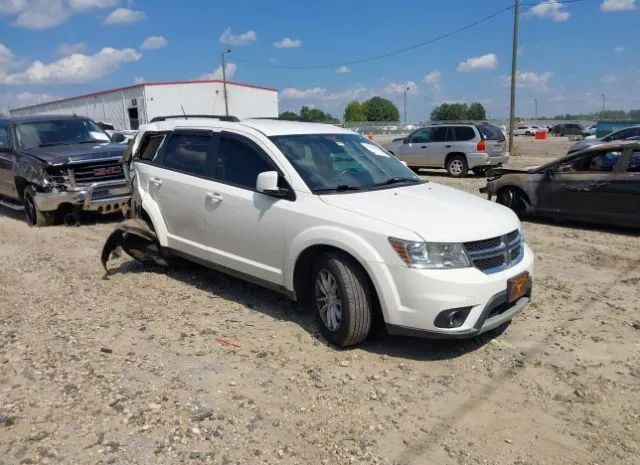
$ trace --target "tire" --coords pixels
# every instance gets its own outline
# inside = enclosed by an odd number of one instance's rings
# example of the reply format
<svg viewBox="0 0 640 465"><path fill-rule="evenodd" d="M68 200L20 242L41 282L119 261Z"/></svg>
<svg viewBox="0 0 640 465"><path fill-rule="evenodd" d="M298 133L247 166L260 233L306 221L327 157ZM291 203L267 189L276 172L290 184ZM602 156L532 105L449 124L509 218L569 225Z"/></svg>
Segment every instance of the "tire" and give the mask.
<svg viewBox="0 0 640 465"><path fill-rule="evenodd" d="M447 160L446 164L446 168L449 175L453 177L460 178L466 176L468 172L468 166L467 161L465 156L459 155L454 155Z"/></svg>
<svg viewBox="0 0 640 465"><path fill-rule="evenodd" d="M315 264L312 274L310 300L312 308L316 315L323 336L331 343L340 347L347 347L363 341L369 335L372 319L372 298L368 279L364 271L355 260L343 253L333 252L321 255Z"/></svg>
<svg viewBox="0 0 640 465"><path fill-rule="evenodd" d="M496 202L509 208L515 212L519 218L524 218L528 212L528 202L524 194L518 189L510 187L507 187L500 190L497 195Z"/></svg>
<svg viewBox="0 0 640 465"><path fill-rule="evenodd" d="M528 131L524 134L527 136L532 136L532 133L529 131Z"/></svg>
<svg viewBox="0 0 640 465"><path fill-rule="evenodd" d="M35 189L31 186L27 186L23 194L23 200L26 222L31 226L35 226L40 227L53 225L55 220L55 216L53 212L44 212L39 210L35 202Z"/></svg>

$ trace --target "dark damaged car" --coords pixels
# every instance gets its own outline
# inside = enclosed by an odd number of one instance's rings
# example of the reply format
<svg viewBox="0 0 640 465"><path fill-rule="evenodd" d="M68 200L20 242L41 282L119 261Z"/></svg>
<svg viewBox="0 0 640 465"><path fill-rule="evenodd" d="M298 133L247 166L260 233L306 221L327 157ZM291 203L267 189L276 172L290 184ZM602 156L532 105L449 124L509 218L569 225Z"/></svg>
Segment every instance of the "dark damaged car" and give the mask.
<svg viewBox="0 0 640 465"><path fill-rule="evenodd" d="M24 210L27 223L36 226L44 226L52 224L60 218L67 224L77 224L80 212L89 211L104 214L120 211L130 197L130 191L125 179L120 160L127 145L113 143L108 135L91 119L74 116L33 116L26 117L0 118L0 204L16 210Z"/></svg>
<svg viewBox="0 0 640 465"><path fill-rule="evenodd" d="M601 145L577 152L542 166L529 169L492 169L487 173L488 181L486 187L479 190L490 198L496 197L497 202L511 208L520 216L532 215L629 227L640 228L640 141L618 141Z"/></svg>

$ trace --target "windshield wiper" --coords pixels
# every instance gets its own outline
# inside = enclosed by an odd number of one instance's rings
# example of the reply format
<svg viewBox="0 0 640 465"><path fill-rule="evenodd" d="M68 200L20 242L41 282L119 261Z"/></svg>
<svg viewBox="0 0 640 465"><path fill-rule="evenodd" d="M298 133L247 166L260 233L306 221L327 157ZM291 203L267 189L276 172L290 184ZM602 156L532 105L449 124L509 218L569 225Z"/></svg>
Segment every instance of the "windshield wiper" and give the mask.
<svg viewBox="0 0 640 465"><path fill-rule="evenodd" d="M364 188L355 186L347 185L339 185L335 187L325 188L319 188L313 189L313 192L321 192L342 191L355 191L364 190L362 189Z"/></svg>
<svg viewBox="0 0 640 465"><path fill-rule="evenodd" d="M65 142L62 141L58 142L46 143L38 145L38 147L45 147L61 145L72 145L68 142Z"/></svg>
<svg viewBox="0 0 640 465"><path fill-rule="evenodd" d="M394 184L408 182L415 183L419 183L423 182L422 180L413 178L397 177L392 177L383 182L375 184L373 185L376 187Z"/></svg>
<svg viewBox="0 0 640 465"><path fill-rule="evenodd" d="M85 144L89 143L104 142L109 142L105 140L94 139L90 139L92 140L87 140L79 142L76 143L79 144Z"/></svg>

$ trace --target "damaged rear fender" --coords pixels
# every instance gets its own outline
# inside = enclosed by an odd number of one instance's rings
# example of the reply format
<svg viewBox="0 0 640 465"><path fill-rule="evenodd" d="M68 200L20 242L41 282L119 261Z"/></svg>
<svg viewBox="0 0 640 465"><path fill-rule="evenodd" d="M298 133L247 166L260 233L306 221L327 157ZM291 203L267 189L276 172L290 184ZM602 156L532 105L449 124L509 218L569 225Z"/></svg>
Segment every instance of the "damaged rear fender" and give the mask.
<svg viewBox="0 0 640 465"><path fill-rule="evenodd" d="M103 247L101 254L101 262L105 270L109 272L107 265L109 260L117 249L121 249L131 257L143 263L150 263L162 266L169 266L163 254L155 233L150 225L144 220L140 218L132 218L119 223L108 237Z"/></svg>

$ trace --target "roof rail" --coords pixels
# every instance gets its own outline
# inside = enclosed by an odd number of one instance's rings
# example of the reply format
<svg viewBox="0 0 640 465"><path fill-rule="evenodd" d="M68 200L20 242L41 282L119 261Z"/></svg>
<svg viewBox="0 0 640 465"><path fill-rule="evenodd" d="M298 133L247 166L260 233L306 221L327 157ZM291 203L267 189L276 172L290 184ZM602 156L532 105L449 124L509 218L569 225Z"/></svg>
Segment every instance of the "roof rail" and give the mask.
<svg viewBox="0 0 640 465"><path fill-rule="evenodd" d="M216 120L231 122L237 122L241 121L235 116L219 115L209 115L181 114L179 115L174 115L158 116L151 119L150 122L151 123L162 121L169 119L178 119L199 118L218 119Z"/></svg>
<svg viewBox="0 0 640 465"><path fill-rule="evenodd" d="M470 125L477 124L491 124L486 121L482 121L478 120L477 121L471 120L451 120L449 121L440 121L432 122L429 124L435 125L456 124L466 124Z"/></svg>

